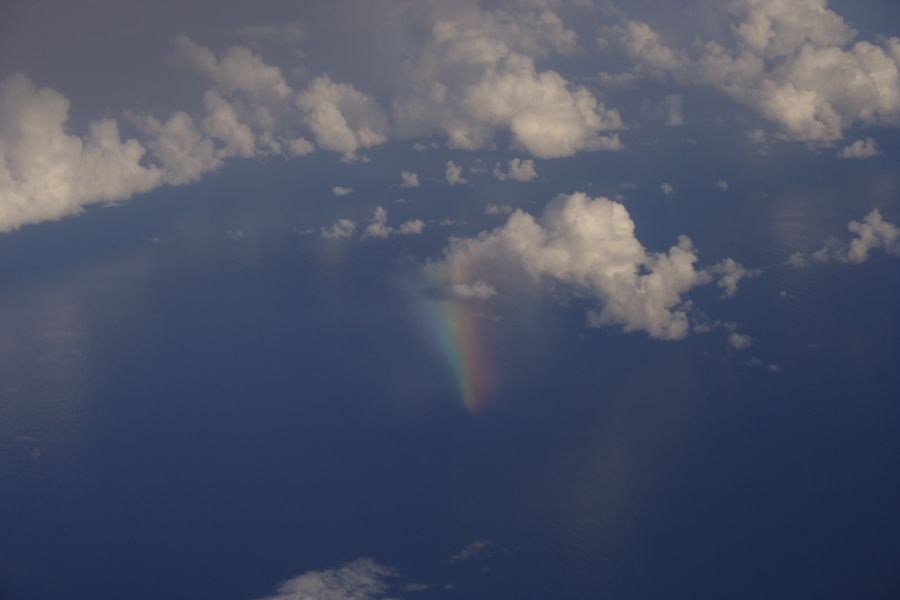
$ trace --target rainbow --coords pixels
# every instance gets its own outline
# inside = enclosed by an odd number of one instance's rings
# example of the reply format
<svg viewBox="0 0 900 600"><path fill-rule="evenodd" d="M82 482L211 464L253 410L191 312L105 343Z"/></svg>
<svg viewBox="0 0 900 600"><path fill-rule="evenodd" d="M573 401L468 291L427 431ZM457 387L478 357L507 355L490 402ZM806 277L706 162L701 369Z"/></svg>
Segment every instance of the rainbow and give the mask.
<svg viewBox="0 0 900 600"><path fill-rule="evenodd" d="M417 304L420 324L427 340L434 350L443 358L453 375L459 395L470 414L477 414L485 408L495 386L494 375L487 358L484 345L483 334L479 329L479 317L472 313L464 303L458 300L418 299Z"/></svg>

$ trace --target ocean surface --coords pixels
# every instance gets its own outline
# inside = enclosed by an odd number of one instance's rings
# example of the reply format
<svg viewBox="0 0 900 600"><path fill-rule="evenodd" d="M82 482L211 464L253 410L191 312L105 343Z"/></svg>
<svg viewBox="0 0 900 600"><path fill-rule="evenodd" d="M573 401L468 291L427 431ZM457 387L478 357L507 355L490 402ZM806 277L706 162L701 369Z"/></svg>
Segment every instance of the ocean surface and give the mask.
<svg viewBox="0 0 900 600"><path fill-rule="evenodd" d="M735 322L755 339L751 349L729 349L723 329L667 343L637 333L585 328L585 300L523 290L485 302L431 312L420 266L440 256L448 235L470 235L503 222L483 215L484 203L501 193L487 189L459 199L442 190L427 200L393 203L399 192L346 201L330 197L323 182L344 167L327 164L240 164L197 185L153 192L119 207L95 208L83 216L0 236L0 597L21 599L153 600L183 598L250 600L272 594L282 580L367 557L396 570L402 580L431 586L393 594L413 598L617 599L900 598L900 262L880 253L864 264L789 268L784 262L795 251L812 251L831 235L847 237L846 224L878 206L887 221L900 222L900 179L883 165L843 166L839 177L813 157L783 170L777 164L725 173L732 189L726 197L710 190L709 181L677 181L678 200L639 188L624 200L643 243L652 250L666 250L682 232L694 239L704 265L728 256L764 271L725 301L713 285L690 295L709 320ZM535 214L557 193L607 194L641 175L589 156L546 168L560 170L508 200ZM376 203L393 213L433 219L425 236L374 241L334 241L296 232L325 225L355 209L362 220ZM467 405L456 359L479 379L477 410ZM433 331L463 327L471 328L465 342L450 348L435 342ZM659 179L675 180L682 167L670 163ZM483 551L463 560L458 553L478 541ZM445 216L460 221L443 232L436 221ZM570 189L553 189L546 181L572 181Z"/></svg>

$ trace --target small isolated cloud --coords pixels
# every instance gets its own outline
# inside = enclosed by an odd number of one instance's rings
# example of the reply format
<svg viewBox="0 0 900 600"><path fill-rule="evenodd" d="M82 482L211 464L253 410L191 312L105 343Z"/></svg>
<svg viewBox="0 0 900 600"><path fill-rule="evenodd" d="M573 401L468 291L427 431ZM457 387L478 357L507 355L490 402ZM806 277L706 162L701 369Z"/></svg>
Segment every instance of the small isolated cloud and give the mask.
<svg viewBox="0 0 900 600"><path fill-rule="evenodd" d="M537 178L537 173L534 167L534 161L530 159L522 160L515 158L508 161L506 170L501 169L501 164L497 163L493 172L495 177L500 181L510 180L522 182L527 182Z"/></svg>
<svg viewBox="0 0 900 600"><path fill-rule="evenodd" d="M356 229L356 223L353 221L342 217L338 222L333 225L329 228L321 228L320 233L321 237L328 239L337 239L346 238L352 236Z"/></svg>
<svg viewBox="0 0 900 600"><path fill-rule="evenodd" d="M392 235L416 235L421 234L424 230L426 225L423 220L418 219L407 221L395 228L388 224L388 211L379 205L374 211L372 219L362 235L362 239L367 239L371 238L380 239L385 239Z"/></svg>
<svg viewBox="0 0 900 600"><path fill-rule="evenodd" d="M467 180L462 177L462 167L454 164L453 161L448 161L445 174L446 181L452 186L459 185L467 183Z"/></svg>
<svg viewBox="0 0 900 600"><path fill-rule="evenodd" d="M419 235L425 230L425 223L420 219L414 219L403 223L395 229L395 233L399 235Z"/></svg>
<svg viewBox="0 0 900 600"><path fill-rule="evenodd" d="M489 215L507 215L511 214L514 210L512 206L508 205L499 205L492 203L488 203L485 209L485 213Z"/></svg>
<svg viewBox="0 0 900 600"><path fill-rule="evenodd" d="M402 182L399 187L406 188L415 188L420 187L420 182L418 176L415 172L405 171L405 170L400 172Z"/></svg>
<svg viewBox="0 0 900 600"><path fill-rule="evenodd" d="M387 224L387 210L378 205L374 211L372 221L367 227L363 234L362 239L374 238L381 239L386 239L390 234L392 230Z"/></svg>
<svg viewBox="0 0 900 600"><path fill-rule="evenodd" d="M729 185L727 181L721 179L717 181L715 185L718 189L722 191L726 191L729 189Z"/></svg>
<svg viewBox="0 0 900 600"><path fill-rule="evenodd" d="M675 191L673 186L669 183L665 182L661 184L660 188L662 192L666 195L670 195L674 194Z"/></svg>
<svg viewBox="0 0 900 600"><path fill-rule="evenodd" d="M750 335L733 332L728 335L728 342L731 347L737 350L745 349L751 346L753 342L752 338Z"/></svg>
<svg viewBox="0 0 900 600"><path fill-rule="evenodd" d="M867 138L864 140L858 140L850 145L840 150L837 156L843 159L863 159L875 157L879 155L876 142L873 138Z"/></svg>
<svg viewBox="0 0 900 600"><path fill-rule="evenodd" d="M768 136L764 130L760 129L755 129L747 133L748 139L752 142L756 144L765 144L768 140Z"/></svg>
<svg viewBox="0 0 900 600"><path fill-rule="evenodd" d="M781 369L779 365L775 364L767 364L757 357L753 355L750 359L745 365L751 367L757 367L764 368L769 371L775 373L779 373Z"/></svg>
<svg viewBox="0 0 900 600"><path fill-rule="evenodd" d="M474 299L485 300L497 295L496 289L483 280L479 280L472 284L463 283L454 285L452 289L455 296L464 299Z"/></svg>
<svg viewBox="0 0 900 600"><path fill-rule="evenodd" d="M709 269L710 273L718 278L717 285L724 291L724 297L729 298L734 296L737 291L738 282L744 278L753 278L758 277L762 272L758 269L747 269L741 264L730 258L726 258Z"/></svg>
<svg viewBox="0 0 900 600"><path fill-rule="evenodd" d="M829 239L822 248L808 255L801 253L796 253L790 257L789 261L792 266L802 268L813 262L825 264L830 263L841 263L858 264L866 261L869 257L870 250L880 249L892 256L900 256L900 228L893 224L883 219L879 210L875 209L864 217L863 222L851 221L846 228L857 236L848 243L834 238Z"/></svg>
<svg viewBox="0 0 900 600"><path fill-rule="evenodd" d="M353 189L349 187L335 186L332 190L333 195L338 197L345 196L355 193Z"/></svg>
<svg viewBox="0 0 900 600"><path fill-rule="evenodd" d="M452 556L450 560L452 562L463 562L482 557L490 551L493 546L493 542L489 540L479 540L470 544Z"/></svg>
<svg viewBox="0 0 900 600"><path fill-rule="evenodd" d="M381 600L387 597L399 575L394 569L379 564L370 557L353 561L339 568L317 571L310 571L281 583L278 587L276 593L259 600Z"/></svg>

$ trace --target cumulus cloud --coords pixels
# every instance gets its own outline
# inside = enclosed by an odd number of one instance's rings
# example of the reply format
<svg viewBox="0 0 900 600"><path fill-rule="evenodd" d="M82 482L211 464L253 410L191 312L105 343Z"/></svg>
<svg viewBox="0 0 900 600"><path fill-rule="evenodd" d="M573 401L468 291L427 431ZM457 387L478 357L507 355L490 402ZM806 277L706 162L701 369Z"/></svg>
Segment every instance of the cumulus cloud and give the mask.
<svg viewBox="0 0 900 600"><path fill-rule="evenodd" d="M387 138L387 117L372 98L358 91L350 84L335 83L325 74L313 80L307 89L297 95L296 103L306 114L305 118L315 137L316 143L324 149L341 153L346 161L358 160L358 151L384 143Z"/></svg>
<svg viewBox="0 0 900 600"><path fill-rule="evenodd" d="M344 218L342 218L336 223L329 228L323 227L320 232L321 237L328 239L338 239L350 237L353 235L356 229L356 224L354 221Z"/></svg>
<svg viewBox="0 0 900 600"><path fill-rule="evenodd" d="M800 268L807 266L810 261L818 263L840 263L859 264L867 260L872 250L880 249L891 256L900 256L900 228L894 224L884 220L879 210L875 209L864 217L862 222L854 221L848 222L847 229L856 236L848 242L841 241L835 238L829 239L823 247L807 256L801 253L797 253L791 256L790 263L794 266Z"/></svg>
<svg viewBox="0 0 900 600"><path fill-rule="evenodd" d="M710 273L718 278L717 282L717 286L723 290L724 297L728 298L732 297L737 293L739 281L744 278L753 278L758 277L762 272L758 269L748 269L739 263L730 258L726 258L708 269Z"/></svg>
<svg viewBox="0 0 900 600"><path fill-rule="evenodd" d="M677 244L664 253L649 253L635 236L633 223L624 205L602 197L592 199L581 193L559 196L549 203L539 220L521 211L514 212L503 226L473 238L452 238L442 261L428 264L430 275L449 287L481 280L488 283L520 273L535 284L545 281L563 284L575 293L593 299L599 306L589 311L588 324L592 326L618 325L626 331L645 331L653 337L664 339L678 339L687 335L690 328L683 295L694 287L711 281L711 275L694 267L698 259L691 240L682 235Z"/></svg>
<svg viewBox="0 0 900 600"><path fill-rule="evenodd" d="M288 98L294 92L284 79L281 70L277 67L265 64L262 59L248 48L237 46L231 48L219 59L207 48L198 44L184 35L179 35L175 41L177 56L183 64L196 71L203 73L216 83L217 88L227 93L241 92L255 96L272 95L281 98Z"/></svg>
<svg viewBox="0 0 900 600"><path fill-rule="evenodd" d="M496 164L493 172L495 177L499 180L503 181L508 180L523 182L531 181L537 177L537 173L534 166L534 161L530 159L523 160L515 158L508 161L506 171L502 170L500 162Z"/></svg>
<svg viewBox="0 0 900 600"><path fill-rule="evenodd" d="M737 350L745 349L751 346L753 342L752 337L748 335L734 332L729 334L728 339L729 345L733 348Z"/></svg>
<svg viewBox="0 0 900 600"><path fill-rule="evenodd" d="M372 559L365 558L353 561L335 569L308 572L283 582L278 587L276 593L259 600L386 600L395 580L399 576L394 569L381 565Z"/></svg>
<svg viewBox="0 0 900 600"><path fill-rule="evenodd" d="M414 188L420 186L420 182L417 174L413 172L407 171L401 171L401 178L402 182L399 187L406 188Z"/></svg>
<svg viewBox="0 0 900 600"><path fill-rule="evenodd" d="M379 205L373 212L372 219L362 235L362 239L367 239L371 238L380 239L385 239L392 235L417 235L422 233L426 227L424 221L418 219L407 221L395 228L388 224L388 211Z"/></svg>
<svg viewBox="0 0 900 600"><path fill-rule="evenodd" d="M536 156L544 158L568 156L587 150L618 150L622 145L613 131L623 128L620 114L602 104L584 87L571 85L563 76L552 70L539 71L535 66L534 57L571 52L574 48L575 33L565 29L557 16L549 10L536 14L530 11L486 11L474 9L435 21L430 37L414 69L410 94L394 102L394 116L400 132L407 135L421 135L439 131L445 134L453 148L476 149L490 145L500 130L510 131L514 145Z"/></svg>
<svg viewBox="0 0 900 600"><path fill-rule="evenodd" d="M732 4L734 47L730 49L715 41L698 41L689 49L672 48L644 22L630 21L601 29L601 43L622 48L635 64L632 73L637 76L673 76L681 82L712 86L756 111L779 126L778 137L815 143L832 143L842 138L845 130L857 123L900 126L900 38L892 37L878 43L854 40L857 34L840 16L829 9L825 0L738 0Z"/></svg>
<svg viewBox="0 0 900 600"><path fill-rule="evenodd" d="M452 161L448 161L446 166L445 177L449 185L453 186L467 183L467 181L462 175L462 167L455 165Z"/></svg>
<svg viewBox="0 0 900 600"><path fill-rule="evenodd" d="M180 178L167 169L145 164L147 148L135 139L122 140L116 121L109 119L91 121L84 137L68 134L67 129L69 102L63 95L46 88L37 88L25 75L14 75L0 83L0 231L10 231L26 224L57 219L79 213L90 203L118 201Z"/></svg>
<svg viewBox="0 0 900 600"><path fill-rule="evenodd" d="M399 235L419 235L425 230L425 223L420 219L415 219L413 220L405 221L395 229L395 233Z"/></svg>
<svg viewBox="0 0 900 600"><path fill-rule="evenodd" d="M485 214L494 216L499 215L507 215L511 214L514 210L512 206L504 204L499 205L494 203L488 203L485 208Z"/></svg>
<svg viewBox="0 0 900 600"><path fill-rule="evenodd" d="M864 140L859 140L841 149L838 154L838 157L844 159L863 159L875 157L879 154L875 140L871 138L867 138Z"/></svg>
<svg viewBox="0 0 900 600"><path fill-rule="evenodd" d="M339 186L333 186L332 191L333 195L338 197L345 196L355 193L353 189L349 187Z"/></svg>

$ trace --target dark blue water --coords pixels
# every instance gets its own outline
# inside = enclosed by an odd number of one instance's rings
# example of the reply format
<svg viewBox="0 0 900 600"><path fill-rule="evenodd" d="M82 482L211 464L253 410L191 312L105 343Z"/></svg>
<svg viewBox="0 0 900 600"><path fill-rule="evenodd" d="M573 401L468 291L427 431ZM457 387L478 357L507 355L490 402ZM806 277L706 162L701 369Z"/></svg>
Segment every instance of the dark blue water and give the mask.
<svg viewBox="0 0 900 600"><path fill-rule="evenodd" d="M691 295L710 318L739 322L756 344L742 353L728 349L721 331L668 343L610 330L584 330L584 302L562 305L543 295L501 299L487 306L486 340L499 388L484 415L466 413L447 367L429 348L410 311L408 284L425 258L438 256L448 233L467 234L499 222L481 214L485 201L512 201L534 212L556 193L583 189L598 195L640 175L604 156L548 164L545 181L518 190L443 191L399 205L374 171L350 182L340 165L245 164L196 186L154 193L118 208L96 209L77 219L31 227L0 240L0 596L35 599L259 598L289 577L367 556L398 570L404 580L445 585L409 597L484 598L900 598L900 262L878 253L864 265L816 267L801 272L777 265L795 251L808 251L873 208L900 223L900 179L883 166L848 166L822 180L821 157L783 169L776 160L746 171L712 163L703 175L681 176L677 163L658 178L675 183L678 199L660 198L651 180L625 199L645 245L664 250L680 232L692 236L706 264L727 256L768 270L726 302L711 288ZM328 225L341 215L362 219L380 202L397 218L456 216L467 225L384 242L332 242L293 234L291 227ZM450 557L476 540L491 540L490 550L474 560L452 562ZM330 186L347 181L359 192L348 202L328 196ZM718 176L732 183L727 196L709 191ZM778 373L747 364L752 356L780 368ZM571 190L550 186L560 180L573 181Z"/></svg>

